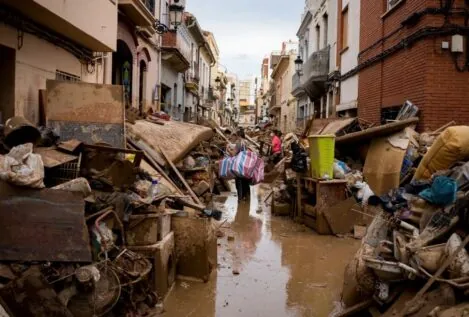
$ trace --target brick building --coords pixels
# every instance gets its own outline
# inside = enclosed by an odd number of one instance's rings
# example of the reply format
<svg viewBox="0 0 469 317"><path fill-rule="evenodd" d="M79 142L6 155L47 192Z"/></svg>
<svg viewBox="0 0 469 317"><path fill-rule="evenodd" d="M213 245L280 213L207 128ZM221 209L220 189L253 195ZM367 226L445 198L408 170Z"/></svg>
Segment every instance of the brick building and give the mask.
<svg viewBox="0 0 469 317"><path fill-rule="evenodd" d="M459 35L468 34L467 22L469 5L463 0L361 0L360 37L360 50L358 67L343 75L345 77L354 75L359 71L358 113L361 118L375 122L379 122L387 118L392 118L393 110L408 100L420 107L420 130L434 129L454 119L458 124L469 124L469 42Z"/></svg>

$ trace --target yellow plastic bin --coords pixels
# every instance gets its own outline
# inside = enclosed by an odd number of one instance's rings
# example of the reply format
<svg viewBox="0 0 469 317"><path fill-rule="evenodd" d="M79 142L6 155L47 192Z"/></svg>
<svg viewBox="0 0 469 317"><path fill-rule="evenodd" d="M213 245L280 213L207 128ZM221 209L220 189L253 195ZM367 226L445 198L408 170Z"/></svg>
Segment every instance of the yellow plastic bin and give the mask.
<svg viewBox="0 0 469 317"><path fill-rule="evenodd" d="M323 179L333 179L333 168L335 153L335 135L312 135L308 137L309 145L309 154L311 162L310 164L311 174L312 178Z"/></svg>

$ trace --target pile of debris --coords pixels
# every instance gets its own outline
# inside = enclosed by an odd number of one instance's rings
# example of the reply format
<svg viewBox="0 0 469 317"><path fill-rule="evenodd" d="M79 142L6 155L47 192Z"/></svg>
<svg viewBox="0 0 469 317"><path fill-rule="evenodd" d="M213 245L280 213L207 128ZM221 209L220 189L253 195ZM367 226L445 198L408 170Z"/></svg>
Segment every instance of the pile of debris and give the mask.
<svg viewBox="0 0 469 317"><path fill-rule="evenodd" d="M173 151L164 149L165 143L158 140L158 133L151 131L143 138L135 138L135 129L130 129L127 139L129 148L111 146L107 144L87 144L74 138L64 141L49 128L37 129L23 118L17 116L7 121L2 130L0 162L0 217L3 227L0 234L0 296L3 308L9 316L102 316L113 312L118 316L144 316L154 311L171 287L175 279L177 265L194 271L196 267L186 264L206 261L201 278L205 279L216 265L216 241L208 243L212 234L210 217L220 219L221 213L206 207L211 201L214 188L222 185L215 175L212 162L222 155L220 150L225 142L221 136L214 136L211 129L203 130L205 140L195 140L183 150L185 156L178 162L174 151L181 142L169 141ZM191 247L199 243L206 248L215 245L215 255L201 252L196 255L189 255L183 240L189 238ZM172 122L162 123L148 119L136 120L134 125L165 127L171 126ZM199 219L191 225L197 231L190 238L185 223ZM193 125L190 129L201 128ZM147 144L145 140L156 142ZM156 143L159 148L151 148Z"/></svg>
<svg viewBox="0 0 469 317"><path fill-rule="evenodd" d="M361 197L365 212L375 216L367 231L360 248L352 262L347 266L342 299L346 309L335 316L362 316L366 310L373 315L378 314L385 316L463 316L469 309L467 298L469 287L469 256L466 248L469 241L468 221L469 197L469 126L458 126L446 127L455 123L451 123L432 133L412 134L407 133L409 146L404 149L405 154L400 173L394 176L390 174L369 186L369 193ZM390 137L387 141L397 146L402 145L402 140ZM387 190L389 183L396 184L396 178L398 186ZM368 179L373 179L373 174L368 173ZM364 174L367 181L366 162Z"/></svg>

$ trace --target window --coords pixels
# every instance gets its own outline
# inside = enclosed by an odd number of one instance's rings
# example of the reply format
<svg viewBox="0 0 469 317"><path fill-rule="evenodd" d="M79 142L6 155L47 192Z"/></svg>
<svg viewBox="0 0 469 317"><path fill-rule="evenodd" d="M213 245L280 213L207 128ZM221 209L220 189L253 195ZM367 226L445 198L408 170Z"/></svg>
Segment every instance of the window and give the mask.
<svg viewBox="0 0 469 317"><path fill-rule="evenodd" d="M327 47L328 43L328 15L326 14L324 14L323 19L324 35L324 47Z"/></svg>
<svg viewBox="0 0 469 317"><path fill-rule="evenodd" d="M341 22L341 49L343 50L347 48L348 48L348 31L349 17L348 6L342 11Z"/></svg>
<svg viewBox="0 0 469 317"><path fill-rule="evenodd" d="M398 4L403 0L386 0L387 2L387 9L388 11L395 7Z"/></svg>
<svg viewBox="0 0 469 317"><path fill-rule="evenodd" d="M315 29L316 29L316 50L314 51L319 51L320 49L320 27L318 24Z"/></svg>
<svg viewBox="0 0 469 317"><path fill-rule="evenodd" d="M66 81L71 82L80 82L81 80L82 79L78 76L65 72L58 70L56 70L56 80Z"/></svg>

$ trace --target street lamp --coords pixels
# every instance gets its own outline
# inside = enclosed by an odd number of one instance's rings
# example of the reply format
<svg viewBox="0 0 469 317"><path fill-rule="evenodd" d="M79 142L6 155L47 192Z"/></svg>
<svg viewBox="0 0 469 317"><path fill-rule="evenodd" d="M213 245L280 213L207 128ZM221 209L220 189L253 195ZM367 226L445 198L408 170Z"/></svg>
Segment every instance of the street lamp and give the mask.
<svg viewBox="0 0 469 317"><path fill-rule="evenodd" d="M300 56L297 56L296 60L294 61L295 65L296 73L300 76L302 75L303 67L303 61Z"/></svg>
<svg viewBox="0 0 469 317"><path fill-rule="evenodd" d="M169 11L169 24L173 26L174 26L175 31L182 23L184 10L185 10L185 0L173 0L173 3L168 7ZM160 22L162 21L157 20L154 25L155 29L158 34L162 34L168 32L170 29L170 27L162 23Z"/></svg>

